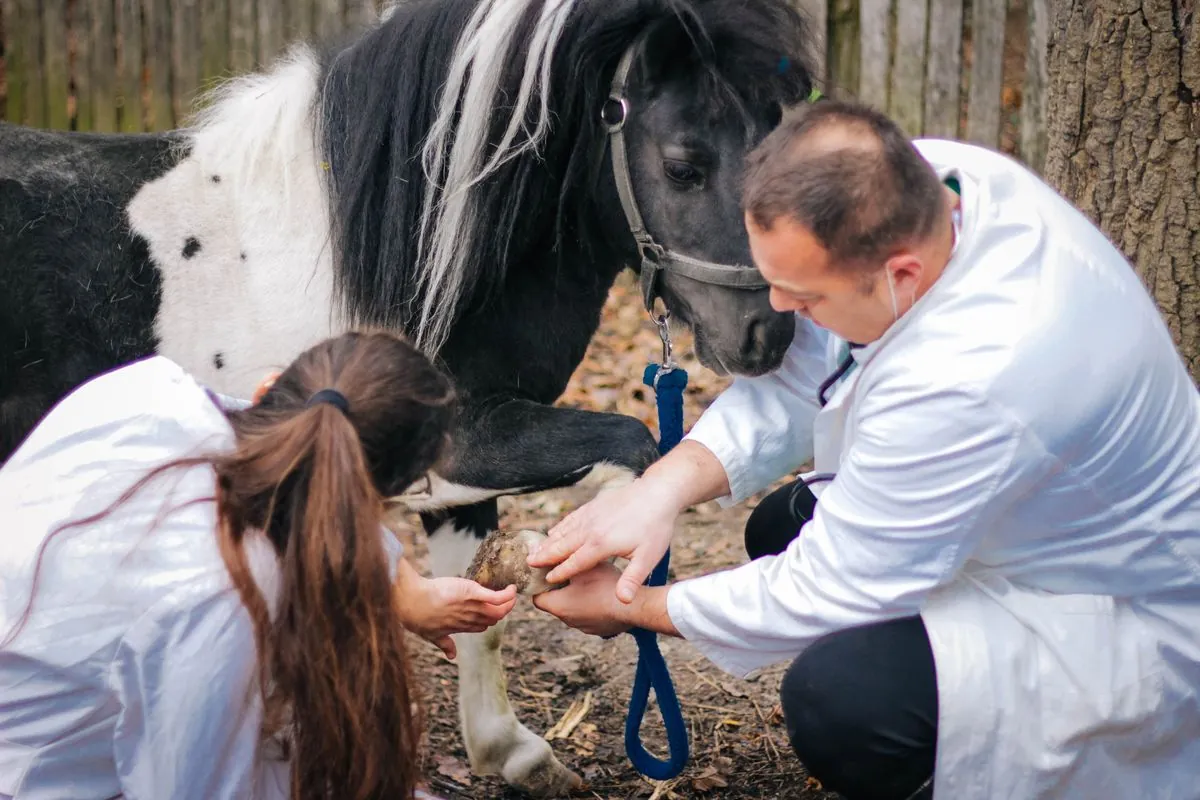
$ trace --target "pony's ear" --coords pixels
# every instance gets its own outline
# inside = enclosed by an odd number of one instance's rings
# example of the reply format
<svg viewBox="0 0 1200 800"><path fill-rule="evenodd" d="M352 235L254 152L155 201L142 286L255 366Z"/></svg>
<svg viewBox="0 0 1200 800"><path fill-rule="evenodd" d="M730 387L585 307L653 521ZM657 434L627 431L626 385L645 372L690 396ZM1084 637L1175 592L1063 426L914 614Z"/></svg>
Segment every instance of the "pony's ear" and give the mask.
<svg viewBox="0 0 1200 800"><path fill-rule="evenodd" d="M677 20L659 23L649 30L639 53L637 67L645 83L649 85L660 85L694 74L700 62L698 47L708 48L710 43L697 39L702 33L689 31Z"/></svg>
<svg viewBox="0 0 1200 800"><path fill-rule="evenodd" d="M646 85L661 86L675 80L690 80L703 71L706 64L717 65L717 70L742 87L757 86L756 101L766 101L786 107L798 105L811 99L814 86L809 54L801 52L787 52L779 46L790 42L775 31L718 29L708 32L677 18L662 21L649 30L638 57L636 68ZM789 31L787 24L794 21L783 17L780 28ZM793 41L804 41L798 33Z"/></svg>

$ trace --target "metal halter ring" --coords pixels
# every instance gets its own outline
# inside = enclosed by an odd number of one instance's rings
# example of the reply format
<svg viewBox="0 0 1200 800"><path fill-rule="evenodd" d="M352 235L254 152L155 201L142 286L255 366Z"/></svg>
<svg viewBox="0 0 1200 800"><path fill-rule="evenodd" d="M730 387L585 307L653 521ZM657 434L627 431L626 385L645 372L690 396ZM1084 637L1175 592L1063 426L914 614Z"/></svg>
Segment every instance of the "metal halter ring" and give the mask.
<svg viewBox="0 0 1200 800"><path fill-rule="evenodd" d="M673 357L673 344L670 333L669 324L671 314L668 309L664 309L664 313L660 315L650 314L657 328L662 345L662 364L659 370L659 375L672 371L677 365Z"/></svg>
<svg viewBox="0 0 1200 800"><path fill-rule="evenodd" d="M628 118L629 114L629 103L625 97L613 94L605 102L602 106L600 114L601 120L605 125L608 133L612 134L621 131Z"/></svg>

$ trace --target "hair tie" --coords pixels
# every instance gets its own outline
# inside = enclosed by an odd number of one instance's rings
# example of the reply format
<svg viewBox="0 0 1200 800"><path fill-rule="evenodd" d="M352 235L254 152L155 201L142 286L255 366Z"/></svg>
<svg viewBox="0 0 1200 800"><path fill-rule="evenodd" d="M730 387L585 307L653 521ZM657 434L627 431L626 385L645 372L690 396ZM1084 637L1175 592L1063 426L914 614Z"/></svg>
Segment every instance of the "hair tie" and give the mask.
<svg viewBox="0 0 1200 800"><path fill-rule="evenodd" d="M321 403L327 403L336 407L344 414L349 414L349 404L345 396L336 389L327 388L318 391L312 395L306 404L306 407L312 407Z"/></svg>

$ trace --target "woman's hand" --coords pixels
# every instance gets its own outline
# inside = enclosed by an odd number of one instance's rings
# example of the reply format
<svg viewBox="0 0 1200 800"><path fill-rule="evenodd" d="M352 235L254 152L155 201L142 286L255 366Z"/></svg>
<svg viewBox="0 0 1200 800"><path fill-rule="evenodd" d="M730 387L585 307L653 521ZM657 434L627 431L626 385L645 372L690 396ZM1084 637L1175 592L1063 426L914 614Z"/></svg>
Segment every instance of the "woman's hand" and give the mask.
<svg viewBox="0 0 1200 800"><path fill-rule="evenodd" d="M402 558L398 567L396 583L396 600L400 616L405 628L436 645L452 660L456 655L456 647L451 635L456 633L483 632L504 618L515 605L517 597L516 587L511 585L500 591L492 591L471 580L455 577L426 578L418 573L406 559Z"/></svg>

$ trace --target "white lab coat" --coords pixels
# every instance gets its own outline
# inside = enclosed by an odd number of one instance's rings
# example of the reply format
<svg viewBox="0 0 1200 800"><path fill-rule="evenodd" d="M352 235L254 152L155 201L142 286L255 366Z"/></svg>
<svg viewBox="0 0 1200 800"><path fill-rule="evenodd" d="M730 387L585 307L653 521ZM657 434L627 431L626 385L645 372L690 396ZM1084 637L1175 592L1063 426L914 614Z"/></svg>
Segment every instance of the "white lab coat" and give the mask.
<svg viewBox="0 0 1200 800"><path fill-rule="evenodd" d="M260 744L261 707L250 687L256 672L252 627L216 546L214 504L189 502L214 495L212 468L202 466L169 472L101 522L66 531L48 547L30 621L14 643L0 651L0 797L27 800L87 800L120 796L150 800L288 798L290 769L269 743ZM176 458L233 446L232 429L205 390L168 359L152 357L100 377L82 386L58 405L0 471L0 640L8 634L29 597L31 565L46 535L61 524L103 510L148 469ZM264 537L248 536L251 568L270 608L278 605L278 561ZM384 535L394 564L401 550L393 534Z"/></svg>
<svg viewBox="0 0 1200 800"><path fill-rule="evenodd" d="M1199 798L1200 794L1200 400L1158 312L1124 258L1076 210L1014 161L993 152L953 141L918 140L918 148L944 178L953 173L962 183L963 225L958 247L941 279L877 341L855 352L856 365L817 410L816 385L832 372L846 344L801 319L793 349L777 374L734 381L687 434L711 450L726 468L732 489L724 504L740 501L813 457L815 471L837 473L833 482L813 485L820 498L815 516L784 554L674 585L668 596L669 614L682 634L721 667L737 675L795 657L818 637L846 627L921 613L935 656L940 707L935 792L946 800Z"/></svg>

